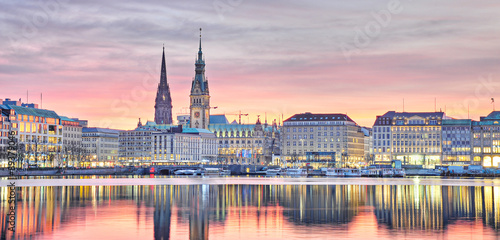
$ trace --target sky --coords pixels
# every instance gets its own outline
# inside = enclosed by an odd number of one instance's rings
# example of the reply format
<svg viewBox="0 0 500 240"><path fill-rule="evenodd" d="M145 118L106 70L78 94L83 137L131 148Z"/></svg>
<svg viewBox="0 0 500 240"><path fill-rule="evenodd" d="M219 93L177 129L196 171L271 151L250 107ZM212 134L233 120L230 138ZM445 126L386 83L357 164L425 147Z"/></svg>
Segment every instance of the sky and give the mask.
<svg viewBox="0 0 500 240"><path fill-rule="evenodd" d="M351 1L329 0L322 1L270 0L140 1L117 0L101 1L47 0L31 1L0 0L0 99L8 98L37 103L62 115L89 120L90 126L133 130L139 120L154 120L154 101L160 77L161 52L164 44L167 64L167 78L172 94L174 116L189 113L189 96L199 38L199 28L203 29L202 44L210 90L212 114L236 114L240 111L250 115L241 117L244 123L254 123L258 115L271 121L303 112L322 113L346 113L360 125L371 127L376 117L388 111L444 111L451 117L477 119L490 113L495 106L491 99L495 98L500 109L500 2L492 0L478 1L452 0L431 1L393 0ZM227 115L230 120L237 119L238 115Z"/></svg>

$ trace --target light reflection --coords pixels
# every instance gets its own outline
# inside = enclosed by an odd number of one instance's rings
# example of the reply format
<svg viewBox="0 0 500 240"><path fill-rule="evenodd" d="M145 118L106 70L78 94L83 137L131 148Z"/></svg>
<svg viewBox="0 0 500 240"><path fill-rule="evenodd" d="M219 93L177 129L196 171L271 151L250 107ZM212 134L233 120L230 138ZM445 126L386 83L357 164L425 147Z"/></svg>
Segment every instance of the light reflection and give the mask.
<svg viewBox="0 0 500 240"><path fill-rule="evenodd" d="M154 186L75 186L53 187L22 187L17 192L17 230L14 236L8 231L6 214L9 206L7 201L2 201L0 207L1 239L50 239L65 236L71 233L84 239L89 238L85 228L91 224L97 230L91 234L106 235L114 228L121 228L123 236L138 236L145 239L167 239L187 236L191 239L226 238L282 238L286 236L312 238L312 234L320 239L326 236L352 236L358 238L375 234L379 237L388 239L399 233L418 235L420 230L441 235L445 230L448 237L461 232L451 232L447 229L461 229L460 225L466 225L468 229L481 229L481 233L489 233L494 238L498 237L500 217L500 187L474 187L407 185L376 185L370 186L348 185L339 186L323 185L203 185L180 186L158 185ZM9 193L7 188L0 188L1 199L6 199ZM358 224L370 226L370 231L364 232Z"/></svg>

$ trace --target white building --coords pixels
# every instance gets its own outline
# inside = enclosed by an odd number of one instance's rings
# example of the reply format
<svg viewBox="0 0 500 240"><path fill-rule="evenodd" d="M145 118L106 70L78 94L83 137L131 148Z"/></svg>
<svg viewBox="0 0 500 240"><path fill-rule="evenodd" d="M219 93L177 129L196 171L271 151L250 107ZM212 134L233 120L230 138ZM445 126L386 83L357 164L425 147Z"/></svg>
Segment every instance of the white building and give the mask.
<svg viewBox="0 0 500 240"><path fill-rule="evenodd" d="M182 163L186 164L193 163L199 163L204 160L215 161L217 156L217 141L213 133L205 129L187 128L180 126L165 124L157 124L149 120L144 126L140 121L137 128L133 130L120 132L120 155L119 159L121 164L126 165L177 164Z"/></svg>
<svg viewBox="0 0 500 240"><path fill-rule="evenodd" d="M322 164L326 163L330 164L334 163L342 165L347 164L352 166L364 161L365 155L364 143L365 139L365 135L362 131L360 126L355 123L351 118L344 114L321 114L303 113L301 114L296 114L284 121L282 130L283 138L283 145L282 158L286 161L306 163L304 162L318 162Z"/></svg>
<svg viewBox="0 0 500 240"><path fill-rule="evenodd" d="M156 164L183 163L189 163L212 162L216 161L218 149L218 143L214 133L204 129L188 128L183 128L182 133L170 132L154 132L152 135L152 162Z"/></svg>
<svg viewBox="0 0 500 240"><path fill-rule="evenodd" d="M376 121L373 127L373 139L374 141L373 150L375 157L375 161L379 163L388 163L392 160L401 160L403 164L420 165L431 167L442 163L442 121L449 118L442 112L398 112L390 111L385 114L377 117Z"/></svg>
<svg viewBox="0 0 500 240"><path fill-rule="evenodd" d="M120 130L109 129L107 128L99 128L94 127L90 128L82 128L82 143L83 147L86 151L87 155L86 159L79 164L83 167L107 167L114 166L118 160L119 142L119 138Z"/></svg>
<svg viewBox="0 0 500 240"><path fill-rule="evenodd" d="M59 166L61 159L63 140L63 128L60 117L54 111L14 105L0 105L4 122L9 120L11 129L16 133L15 137L21 147L20 151L25 152L24 157L23 164L26 168L27 164L35 165L41 167L48 167ZM5 165L7 160L3 160L2 165ZM4 123L3 125L8 125Z"/></svg>

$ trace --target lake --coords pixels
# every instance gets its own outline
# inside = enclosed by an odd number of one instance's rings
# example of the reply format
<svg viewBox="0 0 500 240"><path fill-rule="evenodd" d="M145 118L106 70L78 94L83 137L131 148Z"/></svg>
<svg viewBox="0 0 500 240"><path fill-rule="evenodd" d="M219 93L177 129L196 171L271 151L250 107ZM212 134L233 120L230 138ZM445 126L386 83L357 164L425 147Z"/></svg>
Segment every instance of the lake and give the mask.
<svg viewBox="0 0 500 240"><path fill-rule="evenodd" d="M8 230L9 196L8 180L1 180L0 197L1 232L0 239L243 239L247 240L254 239L498 239L500 218L500 182L495 179L460 179L426 178L383 179L295 178L262 178L240 177L214 178L178 178L168 177L112 178L95 177L35 178L16 180L15 200L15 233Z"/></svg>

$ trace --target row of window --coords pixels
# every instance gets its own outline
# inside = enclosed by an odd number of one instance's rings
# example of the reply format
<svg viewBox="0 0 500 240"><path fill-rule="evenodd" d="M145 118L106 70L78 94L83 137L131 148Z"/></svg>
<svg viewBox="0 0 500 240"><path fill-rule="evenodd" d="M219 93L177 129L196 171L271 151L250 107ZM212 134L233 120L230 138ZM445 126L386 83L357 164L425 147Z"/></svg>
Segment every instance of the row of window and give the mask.
<svg viewBox="0 0 500 240"><path fill-rule="evenodd" d="M392 144L394 146L440 146L440 141L422 141L424 142L416 141L393 141ZM378 141L374 142L374 146L386 146L390 145L391 142L388 140L384 140L382 141Z"/></svg>
<svg viewBox="0 0 500 240"><path fill-rule="evenodd" d="M432 148L414 147L412 148L392 148L393 149L393 153L440 153L442 149L438 148ZM391 152L391 148L381 147L382 148L376 148L375 147L374 152L376 152L383 153L381 152L389 153Z"/></svg>
<svg viewBox="0 0 500 240"><path fill-rule="evenodd" d="M308 127L300 128L292 128L292 132L308 132L308 128L310 132L314 132L315 128L318 131L325 130L323 131L331 130L329 131L337 130L337 131L341 130L341 127L339 126L335 127L331 126L330 127L324 126L325 127L318 126L320 127L314 127L306 128ZM286 132L290 132L290 128L287 128Z"/></svg>

